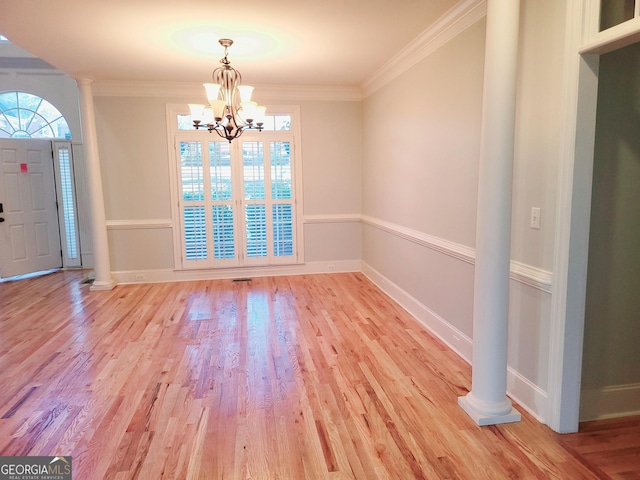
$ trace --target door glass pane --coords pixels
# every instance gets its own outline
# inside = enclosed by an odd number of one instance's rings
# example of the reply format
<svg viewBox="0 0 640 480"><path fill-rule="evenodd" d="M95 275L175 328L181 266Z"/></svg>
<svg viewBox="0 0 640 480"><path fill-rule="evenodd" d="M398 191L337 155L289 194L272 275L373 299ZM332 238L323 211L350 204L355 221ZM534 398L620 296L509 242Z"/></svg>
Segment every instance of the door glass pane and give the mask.
<svg viewBox="0 0 640 480"><path fill-rule="evenodd" d="M246 206L246 245L248 257L262 257L267 256L267 240L266 217L266 209L264 204L250 204Z"/></svg>
<svg viewBox="0 0 640 480"><path fill-rule="evenodd" d="M232 196L231 158L230 153L230 143L226 141L222 142L217 141L209 143L210 173L211 191L211 200L231 200Z"/></svg>
<svg viewBox="0 0 640 480"><path fill-rule="evenodd" d="M634 14L635 0L601 0L600 5L600 32L634 18Z"/></svg>
<svg viewBox="0 0 640 480"><path fill-rule="evenodd" d="M185 245L185 256L186 260L199 260L207 258L207 238L205 212L204 206L187 206L183 209Z"/></svg>
<svg viewBox="0 0 640 480"><path fill-rule="evenodd" d="M293 256L293 231L292 208L292 204L275 204L273 207L273 222L274 244L274 256Z"/></svg>
<svg viewBox="0 0 640 480"><path fill-rule="evenodd" d="M202 151L201 142L197 141L180 142L180 158L181 174L182 196L184 201L193 201L204 200L203 166L202 161Z"/></svg>
<svg viewBox="0 0 640 480"><path fill-rule="evenodd" d="M214 252L214 258L219 259L235 258L235 253L234 236L233 209L231 205L216 205L212 207L213 232Z"/></svg>
<svg viewBox="0 0 640 480"><path fill-rule="evenodd" d="M291 169L290 142L270 142L272 197L273 200L292 199L291 184Z"/></svg>
<svg viewBox="0 0 640 480"><path fill-rule="evenodd" d="M242 143L244 192L244 196L245 200L265 200L264 160L263 143L258 141L246 141Z"/></svg>

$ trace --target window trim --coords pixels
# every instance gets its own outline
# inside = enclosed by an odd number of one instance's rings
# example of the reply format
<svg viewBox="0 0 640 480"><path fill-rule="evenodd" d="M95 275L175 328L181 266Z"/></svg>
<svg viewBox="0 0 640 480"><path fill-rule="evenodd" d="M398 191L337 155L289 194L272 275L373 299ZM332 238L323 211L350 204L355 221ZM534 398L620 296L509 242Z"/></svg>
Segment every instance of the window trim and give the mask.
<svg viewBox="0 0 640 480"><path fill-rule="evenodd" d="M287 131L265 131L257 132L247 131L236 141L249 140L255 135L255 139L260 139L266 141L278 139L284 135L291 137L294 145L295 152L293 160L293 178L295 193L294 197L295 223L295 230L296 234L294 240L296 251L295 257L285 262L277 261L264 265L259 265L252 262L245 262L242 266L235 265L212 267L183 266L182 257L182 236L181 223L178 162L176 150L177 137L185 130L178 130L177 115L189 114L188 105L184 104L166 104L167 145L169 164L169 170L174 259L174 271L211 270L265 268L278 268L286 265L305 264L304 244L303 199L302 152L300 136L300 107L296 105L267 105L267 111L271 114L287 114L291 116L291 129ZM205 130L195 130L191 133L204 139L213 134Z"/></svg>

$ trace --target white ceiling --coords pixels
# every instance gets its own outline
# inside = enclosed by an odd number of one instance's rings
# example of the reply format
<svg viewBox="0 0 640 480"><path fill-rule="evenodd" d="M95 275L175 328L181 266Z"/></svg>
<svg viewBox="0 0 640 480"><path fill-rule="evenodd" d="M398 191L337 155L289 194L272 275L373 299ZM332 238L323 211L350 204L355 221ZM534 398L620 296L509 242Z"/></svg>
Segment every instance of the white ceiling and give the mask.
<svg viewBox="0 0 640 480"><path fill-rule="evenodd" d="M128 81L207 82L223 53L217 38L232 38L235 43L228 51L233 66L242 72L244 83L282 85L359 86L403 48L459 1L455 0L246 0L240 1L180 0L0 0L0 33L25 50L74 77L90 76L98 80Z"/></svg>

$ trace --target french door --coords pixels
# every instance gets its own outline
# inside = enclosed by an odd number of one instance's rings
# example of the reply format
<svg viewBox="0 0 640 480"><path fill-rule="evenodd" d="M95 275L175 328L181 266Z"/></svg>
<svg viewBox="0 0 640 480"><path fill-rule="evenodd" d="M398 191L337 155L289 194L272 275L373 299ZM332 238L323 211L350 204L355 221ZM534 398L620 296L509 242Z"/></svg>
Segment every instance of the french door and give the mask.
<svg viewBox="0 0 640 480"><path fill-rule="evenodd" d="M176 136L176 154L178 169L181 252L182 268L215 268L292 263L297 263L296 240L296 210L294 176L294 137L287 135L245 135L231 143L208 134L197 133L181 133Z"/></svg>

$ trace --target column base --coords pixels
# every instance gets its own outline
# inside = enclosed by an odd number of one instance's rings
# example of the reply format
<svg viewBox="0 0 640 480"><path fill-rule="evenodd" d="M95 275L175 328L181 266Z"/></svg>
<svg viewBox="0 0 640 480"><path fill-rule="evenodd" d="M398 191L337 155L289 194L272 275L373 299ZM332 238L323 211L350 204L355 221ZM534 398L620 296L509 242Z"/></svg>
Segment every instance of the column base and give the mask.
<svg viewBox="0 0 640 480"><path fill-rule="evenodd" d="M458 404L475 422L478 426L484 426L508 423L519 422L521 419L521 415L513 406L507 414L491 415L479 411L472 406L466 396L458 397Z"/></svg>
<svg viewBox="0 0 640 480"><path fill-rule="evenodd" d="M116 284L113 280L109 281L99 281L95 280L90 287L90 291L112 290L116 285Z"/></svg>

